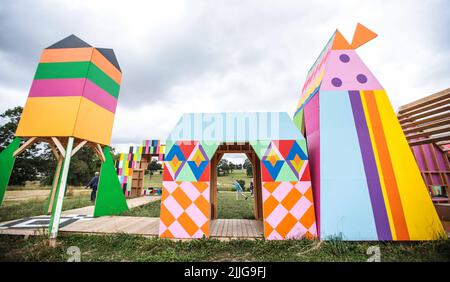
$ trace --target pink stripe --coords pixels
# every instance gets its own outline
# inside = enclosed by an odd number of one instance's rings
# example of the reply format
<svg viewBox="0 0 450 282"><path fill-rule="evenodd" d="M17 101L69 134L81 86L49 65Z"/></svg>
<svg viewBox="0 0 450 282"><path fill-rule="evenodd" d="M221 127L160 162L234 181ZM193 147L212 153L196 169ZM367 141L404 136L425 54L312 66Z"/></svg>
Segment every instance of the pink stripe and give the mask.
<svg viewBox="0 0 450 282"><path fill-rule="evenodd" d="M307 145L309 165L310 165L310 174L312 181L312 187L314 199L315 216L317 225L317 232L319 239L321 232L321 224L320 187L320 131L319 108L319 93L317 93L309 102L304 109L304 115L306 126Z"/></svg>
<svg viewBox="0 0 450 282"><path fill-rule="evenodd" d="M87 78L84 90L84 94L83 96L93 102L111 112L114 113L117 105L117 100L113 96L109 94L98 86L93 83L89 80Z"/></svg>
<svg viewBox="0 0 450 282"><path fill-rule="evenodd" d="M76 78L74 79L46 79L34 80L29 93L29 97L49 97L72 96L82 96L85 78Z"/></svg>
<svg viewBox="0 0 450 282"><path fill-rule="evenodd" d="M56 97L79 96L83 96L101 107L113 113L114 113L117 105L117 100L112 96L86 78L74 78L72 79L46 79L34 80L29 93L29 97Z"/></svg>

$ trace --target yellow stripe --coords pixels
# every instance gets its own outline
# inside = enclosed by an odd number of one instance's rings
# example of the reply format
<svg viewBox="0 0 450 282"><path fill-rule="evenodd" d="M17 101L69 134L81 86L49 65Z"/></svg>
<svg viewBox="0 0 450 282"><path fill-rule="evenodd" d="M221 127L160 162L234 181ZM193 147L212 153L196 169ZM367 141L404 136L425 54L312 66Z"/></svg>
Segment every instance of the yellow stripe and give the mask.
<svg viewBox="0 0 450 282"><path fill-rule="evenodd" d="M393 109L384 90L374 90L375 97L379 113L382 118L383 127L396 179L410 238L412 240L428 240L442 238L446 238L445 233L429 195L415 160Z"/></svg>
<svg viewBox="0 0 450 282"><path fill-rule="evenodd" d="M75 97L29 97L26 103L16 132L16 136L29 137L35 137L68 136L72 136L77 116L78 111L81 101L81 96Z"/></svg>
<svg viewBox="0 0 450 282"><path fill-rule="evenodd" d="M383 172L380 163L379 156L372 127L372 123L370 119L368 112L366 101L364 95L360 95L362 102L363 107L368 128L371 142L374 153L377 169L379 175L382 192L386 208L392 236L392 239L396 241L397 237L395 230L394 225L391 208L388 199L389 199L387 193L384 178Z"/></svg>

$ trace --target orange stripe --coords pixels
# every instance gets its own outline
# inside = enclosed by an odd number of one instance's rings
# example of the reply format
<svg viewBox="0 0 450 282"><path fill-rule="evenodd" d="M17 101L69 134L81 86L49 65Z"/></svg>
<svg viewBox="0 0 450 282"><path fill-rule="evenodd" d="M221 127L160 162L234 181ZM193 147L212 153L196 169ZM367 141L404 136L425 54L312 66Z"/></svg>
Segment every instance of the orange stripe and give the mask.
<svg viewBox="0 0 450 282"><path fill-rule="evenodd" d="M98 50L94 49L93 55L92 58L92 62L104 72L112 79L120 85L121 81L121 72L110 63Z"/></svg>
<svg viewBox="0 0 450 282"><path fill-rule="evenodd" d="M47 62L64 62L87 61L91 61L92 52L94 48L90 47L86 48L72 48L50 49L45 49L41 55L40 62L44 63Z"/></svg>
<svg viewBox="0 0 450 282"><path fill-rule="evenodd" d="M409 240L409 235L399 193L396 179L386 141L382 123L378 110L375 98L373 91L363 91L367 104L369 114L375 139L375 143L378 150L378 155L383 173L386 188L394 222L394 225L398 240Z"/></svg>
<svg viewBox="0 0 450 282"><path fill-rule="evenodd" d="M122 73L116 68L97 50L92 47L87 47L85 48L71 48L49 49L45 49L41 55L40 61L41 63L58 62L70 62L91 61L104 72L112 79L120 85Z"/></svg>

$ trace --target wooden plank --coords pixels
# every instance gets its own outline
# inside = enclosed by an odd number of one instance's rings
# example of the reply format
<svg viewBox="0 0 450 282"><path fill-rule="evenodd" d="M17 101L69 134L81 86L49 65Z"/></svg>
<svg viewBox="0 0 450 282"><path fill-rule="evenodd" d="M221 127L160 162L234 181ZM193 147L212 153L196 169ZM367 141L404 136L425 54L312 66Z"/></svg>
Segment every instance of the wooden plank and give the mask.
<svg viewBox="0 0 450 282"><path fill-rule="evenodd" d="M54 176L52 189L50 194L50 198L47 214L50 214L53 208L54 200L55 196L59 181L58 182L60 174L63 161L63 160L64 159L60 158L58 159L57 160L57 164L56 171Z"/></svg>
<svg viewBox="0 0 450 282"><path fill-rule="evenodd" d="M64 156L65 156L65 150L59 139L55 137L51 137L52 140L58 149L61 155Z"/></svg>
<svg viewBox="0 0 450 282"><path fill-rule="evenodd" d="M407 111L403 111L402 113L399 112L398 118L401 119L405 117L409 117L434 109L450 104L450 99L446 98L442 99L437 99L434 103L428 104L423 104L416 108L417 109L412 109Z"/></svg>
<svg viewBox="0 0 450 282"><path fill-rule="evenodd" d="M450 118L450 113L446 112L448 113L438 114L437 114L431 117L412 121L407 121L403 122L399 121L401 126L403 129L411 127L415 127L426 124L436 121Z"/></svg>
<svg viewBox="0 0 450 282"><path fill-rule="evenodd" d="M37 140L37 137L31 137L15 151L14 150L13 157L15 157L17 156L29 147L33 145Z"/></svg>
<svg viewBox="0 0 450 282"><path fill-rule="evenodd" d="M233 149L228 149L226 150L217 150L217 152L221 154L230 153L250 153L253 151L249 150Z"/></svg>
<svg viewBox="0 0 450 282"><path fill-rule="evenodd" d="M252 237L251 228L252 221L248 221L245 225L245 232L247 237Z"/></svg>
<svg viewBox="0 0 450 282"><path fill-rule="evenodd" d="M51 142L48 142L49 145L54 156L56 160L59 160L63 158L62 154L61 156L60 154L53 142L49 141Z"/></svg>
<svg viewBox="0 0 450 282"><path fill-rule="evenodd" d="M212 234L216 234L218 233L218 229L219 225L217 222L218 221L212 220L210 224L211 236Z"/></svg>
<svg viewBox="0 0 450 282"><path fill-rule="evenodd" d="M94 148L94 153L95 151L97 155L102 162L106 161L105 160L105 157L102 150L101 146L98 144L94 144L96 145L92 148Z"/></svg>
<svg viewBox="0 0 450 282"><path fill-rule="evenodd" d="M228 219L226 222L226 235L227 237L231 237L232 235L232 221L231 223Z"/></svg>
<svg viewBox="0 0 450 282"><path fill-rule="evenodd" d="M429 111L424 113L418 114L414 116L409 117L405 117L401 119L399 119L400 123L402 123L406 121L413 121L421 118L428 117L433 115L442 113L443 112L450 111L450 105L448 106L444 106L444 107Z"/></svg>
<svg viewBox="0 0 450 282"><path fill-rule="evenodd" d="M420 99L404 105L399 107L399 109L398 113L402 113L416 109L424 105L427 105L431 103L435 103L437 101L450 97L450 88L446 89Z"/></svg>
<svg viewBox="0 0 450 282"><path fill-rule="evenodd" d="M222 235L226 232L226 228L225 223L223 220L218 220L219 227L218 230L218 234L217 232L216 236L224 236Z"/></svg>
<svg viewBox="0 0 450 282"><path fill-rule="evenodd" d="M445 119L443 120L439 120L438 122L430 123L420 126L403 130L405 135L417 132L425 131L424 130L442 126L449 125L450 125L450 119Z"/></svg>
<svg viewBox="0 0 450 282"><path fill-rule="evenodd" d="M77 145L72 151L72 156L73 156L89 141L84 140L79 143Z"/></svg>
<svg viewBox="0 0 450 282"><path fill-rule="evenodd" d="M211 220L211 225L214 226L214 227L211 232L210 236L214 237L219 236L216 234L219 234L220 230L220 225L218 221L216 220Z"/></svg>
<svg viewBox="0 0 450 282"><path fill-rule="evenodd" d="M435 143L439 141L450 140L450 134L446 134L446 135L438 137L435 137L424 139L419 140L415 141L410 141L408 142L410 146L423 145L421 144Z"/></svg>
<svg viewBox="0 0 450 282"><path fill-rule="evenodd" d="M450 125L449 127L445 127L437 128L429 130L414 134L410 135L408 135L405 137L409 140L416 139L422 137L426 137L442 133L446 133L450 132Z"/></svg>

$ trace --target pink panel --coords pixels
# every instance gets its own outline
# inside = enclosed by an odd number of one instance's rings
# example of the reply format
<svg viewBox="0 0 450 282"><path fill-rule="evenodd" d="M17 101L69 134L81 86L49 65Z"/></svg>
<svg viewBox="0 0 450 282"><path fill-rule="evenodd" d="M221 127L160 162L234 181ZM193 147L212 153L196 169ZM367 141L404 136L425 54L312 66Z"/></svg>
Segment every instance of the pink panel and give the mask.
<svg viewBox="0 0 450 282"><path fill-rule="evenodd" d="M326 72L322 82L320 90L379 90L383 89L375 77L365 65L354 50L335 50L331 51L328 59Z"/></svg>
<svg viewBox="0 0 450 282"><path fill-rule="evenodd" d="M320 237L320 145L319 114L319 97L320 93L317 93L309 102L305 107L304 114L306 134L307 143L308 151L308 155L310 166L310 170L312 182L312 187L314 198L314 203L316 216L317 228L317 233Z"/></svg>

